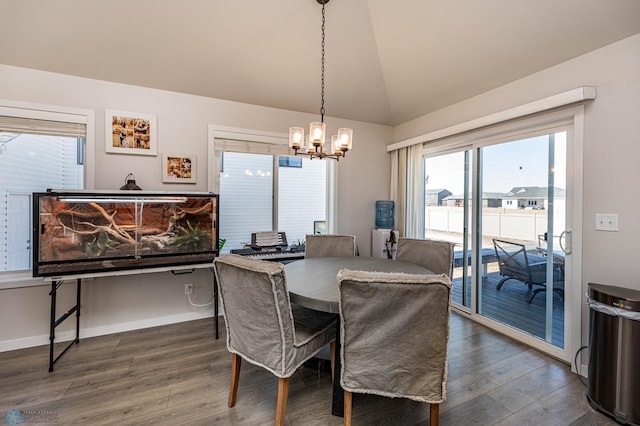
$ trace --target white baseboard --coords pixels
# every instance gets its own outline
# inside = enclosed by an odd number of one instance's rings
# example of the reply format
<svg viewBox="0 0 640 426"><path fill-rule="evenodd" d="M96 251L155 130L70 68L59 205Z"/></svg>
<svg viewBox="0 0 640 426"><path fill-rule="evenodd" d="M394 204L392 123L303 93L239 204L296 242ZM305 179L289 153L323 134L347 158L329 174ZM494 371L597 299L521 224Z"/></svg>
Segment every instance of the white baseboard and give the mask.
<svg viewBox="0 0 640 426"><path fill-rule="evenodd" d="M580 367L580 371L575 373L578 374L578 372L580 376L586 379L588 379L588 364L581 364Z"/></svg>
<svg viewBox="0 0 640 426"><path fill-rule="evenodd" d="M214 314L208 310L203 312L192 312L181 314L129 322L89 328L80 328L80 339L93 337L135 330L177 323L206 318L212 318ZM0 352L21 349L49 344L49 335L39 335L23 338L4 341L0 342ZM56 343L61 342L70 341L75 338L75 330L56 333Z"/></svg>

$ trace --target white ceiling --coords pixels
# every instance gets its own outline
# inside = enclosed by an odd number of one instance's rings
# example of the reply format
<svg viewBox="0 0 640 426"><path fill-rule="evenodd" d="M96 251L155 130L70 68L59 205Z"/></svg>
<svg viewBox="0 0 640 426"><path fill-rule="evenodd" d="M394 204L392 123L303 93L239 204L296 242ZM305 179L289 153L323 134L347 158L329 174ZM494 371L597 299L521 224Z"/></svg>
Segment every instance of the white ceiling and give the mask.
<svg viewBox="0 0 640 426"><path fill-rule="evenodd" d="M320 39L321 6L314 0L171 0L0 0L0 63L298 111L320 113ZM640 0L332 0L326 6L326 90L325 103L326 115L389 125L396 125L484 92L640 32Z"/></svg>

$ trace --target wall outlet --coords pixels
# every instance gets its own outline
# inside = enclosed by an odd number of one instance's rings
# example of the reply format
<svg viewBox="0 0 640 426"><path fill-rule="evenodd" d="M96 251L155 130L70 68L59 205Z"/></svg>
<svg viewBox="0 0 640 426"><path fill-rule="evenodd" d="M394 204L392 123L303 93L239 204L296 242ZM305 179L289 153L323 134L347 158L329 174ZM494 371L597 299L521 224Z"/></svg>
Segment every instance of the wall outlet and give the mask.
<svg viewBox="0 0 640 426"><path fill-rule="evenodd" d="M611 231L615 232L618 231L618 214L596 214L595 216L596 220L595 227L596 230L607 231Z"/></svg>
<svg viewBox="0 0 640 426"><path fill-rule="evenodd" d="M185 286L185 295L189 295L193 294L193 284L191 283L186 283Z"/></svg>

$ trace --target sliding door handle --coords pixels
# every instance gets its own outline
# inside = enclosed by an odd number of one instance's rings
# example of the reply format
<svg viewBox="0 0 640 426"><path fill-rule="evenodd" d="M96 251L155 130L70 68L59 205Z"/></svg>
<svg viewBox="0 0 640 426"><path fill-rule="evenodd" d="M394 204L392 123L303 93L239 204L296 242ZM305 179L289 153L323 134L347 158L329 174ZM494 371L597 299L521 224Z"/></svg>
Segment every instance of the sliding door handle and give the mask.
<svg viewBox="0 0 640 426"><path fill-rule="evenodd" d="M572 231L570 230L566 230L561 233L559 237L559 241L560 249L566 254L571 254L572 250ZM564 243L563 245L563 241L564 239Z"/></svg>

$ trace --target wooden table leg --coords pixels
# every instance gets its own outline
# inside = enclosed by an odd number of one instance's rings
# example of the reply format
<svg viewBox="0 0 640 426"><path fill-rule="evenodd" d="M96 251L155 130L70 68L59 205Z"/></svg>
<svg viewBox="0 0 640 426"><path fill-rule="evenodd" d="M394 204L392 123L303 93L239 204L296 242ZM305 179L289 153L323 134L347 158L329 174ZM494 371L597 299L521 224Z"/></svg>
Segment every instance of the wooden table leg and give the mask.
<svg viewBox="0 0 640 426"><path fill-rule="evenodd" d="M337 320L336 343L335 347L334 368L333 390L332 401L332 414L340 417L344 417L344 392L340 383L341 367L341 359L340 354L341 350L340 333L340 317L338 316Z"/></svg>

